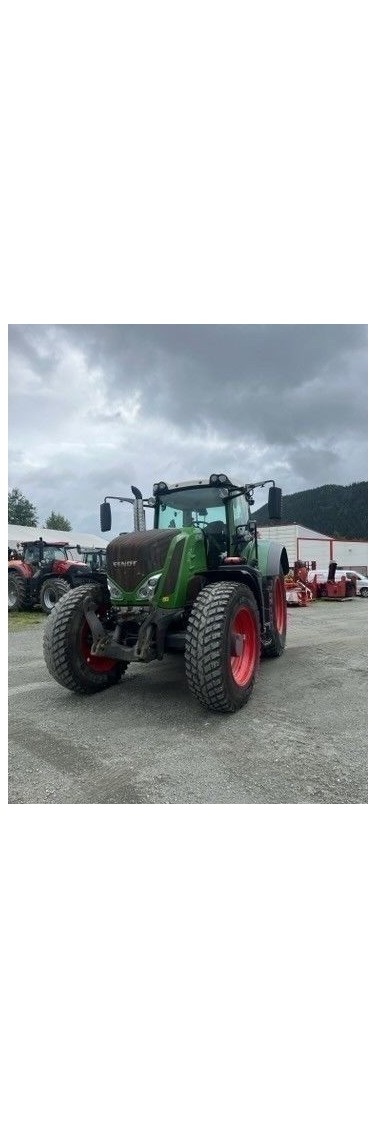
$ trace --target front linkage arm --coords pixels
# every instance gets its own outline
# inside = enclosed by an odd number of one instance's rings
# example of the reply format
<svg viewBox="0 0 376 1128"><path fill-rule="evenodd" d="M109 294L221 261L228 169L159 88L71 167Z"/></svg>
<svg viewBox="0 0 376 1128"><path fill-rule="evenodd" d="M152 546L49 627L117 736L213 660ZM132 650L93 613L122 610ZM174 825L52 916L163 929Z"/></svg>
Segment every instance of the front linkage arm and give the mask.
<svg viewBox="0 0 376 1128"><path fill-rule="evenodd" d="M84 602L83 609L86 620L90 628L93 640L91 650L92 655L101 655L125 662L137 661L148 662L157 658L162 660L164 653L166 631L171 622L181 619L181 611L170 611L152 608L140 627L138 637L135 646L127 646L120 642L121 623L118 623L113 631L106 630L96 613L96 605L89 594Z"/></svg>

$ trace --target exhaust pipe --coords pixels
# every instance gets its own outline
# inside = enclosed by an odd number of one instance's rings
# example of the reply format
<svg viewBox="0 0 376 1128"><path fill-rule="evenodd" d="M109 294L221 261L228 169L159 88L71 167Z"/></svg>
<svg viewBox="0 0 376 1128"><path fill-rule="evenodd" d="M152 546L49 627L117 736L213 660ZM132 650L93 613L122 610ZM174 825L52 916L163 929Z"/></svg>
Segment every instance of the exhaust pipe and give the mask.
<svg viewBox="0 0 376 1128"><path fill-rule="evenodd" d="M141 491L136 486L131 486L131 490L134 496L135 500L133 504L134 530L138 532L146 530L146 522Z"/></svg>
<svg viewBox="0 0 376 1128"><path fill-rule="evenodd" d="M138 532L145 531L146 529L146 522L144 509L142 500L136 499L133 504L134 530Z"/></svg>

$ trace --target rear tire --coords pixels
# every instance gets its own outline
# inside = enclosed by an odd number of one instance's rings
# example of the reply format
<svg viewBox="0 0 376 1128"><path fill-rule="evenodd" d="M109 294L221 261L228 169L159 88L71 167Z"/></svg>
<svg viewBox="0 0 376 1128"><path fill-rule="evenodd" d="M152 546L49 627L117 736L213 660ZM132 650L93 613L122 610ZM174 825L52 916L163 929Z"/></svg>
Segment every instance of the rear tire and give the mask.
<svg viewBox="0 0 376 1128"><path fill-rule="evenodd" d="M225 581L208 585L198 596L193 607L186 631L185 660L186 674L189 687L201 704L216 712L233 713L247 703L252 692L260 660L260 622L256 599L245 585Z"/></svg>
<svg viewBox="0 0 376 1128"><path fill-rule="evenodd" d="M368 588L363 587L363 588L360 589L360 596L364 598L368 598Z"/></svg>
<svg viewBox="0 0 376 1128"><path fill-rule="evenodd" d="M48 578L43 583L40 591L39 600L41 608L46 614L50 614L57 602L66 594L71 590L68 582L63 579L57 578Z"/></svg>
<svg viewBox="0 0 376 1128"><path fill-rule="evenodd" d="M271 631L271 635L272 641L265 648L263 652L265 656L270 658L279 657L284 651L286 642L287 614L286 592L283 572L273 580L273 621Z"/></svg>
<svg viewBox="0 0 376 1128"><path fill-rule="evenodd" d="M30 608L30 603L27 591L27 582L23 576L18 574L15 572L10 572L8 575L8 612L13 612L25 610Z"/></svg>
<svg viewBox="0 0 376 1128"><path fill-rule="evenodd" d="M84 602L88 594L88 586L73 589L61 599L50 615L45 628L43 648L45 661L50 674L63 687L82 695L93 694L116 684L122 676L127 664L113 659L90 655L92 637L83 609ZM91 585L90 590L90 597L97 606L97 614L100 619L103 615L103 595L100 585Z"/></svg>

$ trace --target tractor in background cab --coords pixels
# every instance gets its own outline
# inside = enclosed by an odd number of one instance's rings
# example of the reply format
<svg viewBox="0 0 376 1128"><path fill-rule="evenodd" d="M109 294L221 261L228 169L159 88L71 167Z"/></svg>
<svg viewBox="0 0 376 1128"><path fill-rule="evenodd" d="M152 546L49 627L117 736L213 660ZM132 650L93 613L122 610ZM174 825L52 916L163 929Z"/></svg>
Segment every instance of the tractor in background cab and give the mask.
<svg viewBox="0 0 376 1128"><path fill-rule="evenodd" d="M143 500L140 489L131 486L133 497L106 497L100 508L101 531L109 532L112 521L110 499L132 504L135 531L115 537L106 548L106 574L98 572L98 583L86 591L73 591L62 600L48 621L44 639L44 655L49 672L61 685L80 694L94 693L118 682L130 663L161 660L165 654L184 653L186 678L190 689L203 706L217 712L234 712L249 700L259 668L260 656L279 657L284 651L286 635L286 599L284 577L289 569L286 549L276 541L261 540L251 516L254 488L269 484L269 521L281 521L281 492L272 480L239 485L222 472L205 479L178 483L156 482L152 497ZM146 529L146 509L154 510L154 528Z"/></svg>
<svg viewBox="0 0 376 1128"><path fill-rule="evenodd" d="M80 554L82 561L90 567L94 571L98 570L102 571L106 571L106 549L102 547L94 547L87 549L77 545L77 549Z"/></svg>

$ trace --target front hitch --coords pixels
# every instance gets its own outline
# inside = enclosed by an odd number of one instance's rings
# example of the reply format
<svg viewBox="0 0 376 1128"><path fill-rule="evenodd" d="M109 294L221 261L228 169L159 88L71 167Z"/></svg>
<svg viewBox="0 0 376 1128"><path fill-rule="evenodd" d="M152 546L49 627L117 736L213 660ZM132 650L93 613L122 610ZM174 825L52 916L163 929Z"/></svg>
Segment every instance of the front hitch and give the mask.
<svg viewBox="0 0 376 1128"><path fill-rule="evenodd" d="M152 608L139 629L137 640L135 646L127 646L120 642L121 623L117 624L114 631L107 631L96 614L96 605L89 595L85 600L83 606L84 614L92 635L91 655L104 656L126 662L137 661L146 663L156 659L162 660L164 652L166 631L171 622L181 619L182 611L170 611Z"/></svg>
<svg viewBox="0 0 376 1128"><path fill-rule="evenodd" d="M89 595L85 600L83 606L84 615L91 632L92 638L91 654L104 656L125 662L136 661L151 661L155 656L155 649L152 645L151 636L151 630L147 631L140 630L136 646L126 646L120 642L121 623L117 624L114 631L107 631L96 613L96 605Z"/></svg>

